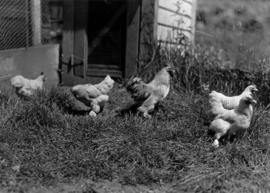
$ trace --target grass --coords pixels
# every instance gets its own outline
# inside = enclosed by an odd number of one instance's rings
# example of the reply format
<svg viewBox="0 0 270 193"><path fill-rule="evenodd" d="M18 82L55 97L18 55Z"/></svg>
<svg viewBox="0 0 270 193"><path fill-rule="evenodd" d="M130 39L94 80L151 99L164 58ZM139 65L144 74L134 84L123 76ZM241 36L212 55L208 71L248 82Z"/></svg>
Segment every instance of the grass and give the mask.
<svg viewBox="0 0 270 193"><path fill-rule="evenodd" d="M135 115L127 115L120 117L113 117L113 110L132 101L124 89L120 89L116 86L110 94L110 100L101 116L93 119L86 115L72 112L72 107L76 102L69 97L66 88L58 88L45 91L28 100L22 100L18 98L8 84L0 85L0 115L0 192L94 192L93 188L98 192L168 192L172 193L187 192L195 192L199 193L210 192L270 192L270 159L269 155L270 141L270 131L269 94L270 86L268 70L269 53L268 44L269 26L268 9L269 5L264 1L228 1L205 0L199 2L198 11L200 18L197 29L211 35L210 39L197 33L196 39L199 44L192 50L158 50L154 59L141 74L145 80L149 80L158 69L166 63L171 62L177 67L177 76L173 79L171 92L151 121ZM233 141L223 141L221 147L217 149L211 147L212 139L208 134L206 124L211 120L208 116L207 92L202 89L204 85L209 85L210 90L215 90L231 95L240 93L247 85L255 82L259 89L258 101L251 126L243 135L238 137ZM251 25L246 25L253 22L263 27L254 31ZM242 9L246 10L247 17L242 15L236 18L236 14L242 13ZM206 24L200 26L204 19ZM237 69L227 68L233 66Z"/></svg>
<svg viewBox="0 0 270 193"><path fill-rule="evenodd" d="M219 57L222 58L224 65L231 67L235 67L243 69L251 69L255 67L258 59L264 56L269 56L269 41L270 43L269 34L270 29L269 16L270 5L269 1L261 0L230 0L226 1L204 0L198 0L196 38L197 43L212 46L219 50Z"/></svg>
<svg viewBox="0 0 270 193"><path fill-rule="evenodd" d="M86 115L76 115L70 113L69 104L70 100L62 89L53 89L39 93L31 99L25 100L18 99L8 85L2 85L3 92L0 97L0 174L0 186L7 191L20 192L31 192L33 187L56 187L60 183L70 183L77 180L89 180L95 184L105 180L111 181L136 189L143 186L145 192L150 192L149 187L156 187L157 190L166 187L160 192L256 192L260 190L270 191L269 180L270 161L269 157L270 133L268 129L270 125L269 112L265 104L270 101L266 98L257 106L251 128L246 131L244 135L237 138L232 142L224 141L221 147L217 149L211 147L212 139L208 134L205 122L210 120L207 116L207 95L201 88L203 84L209 83L211 89L215 89L232 94L238 94L251 81L264 82L266 89L268 82L264 76L248 76L251 74L238 71L221 70L213 66L219 64L213 54L203 58L194 55L187 52L185 57L171 51L171 61L178 64L177 76L172 83L173 87L167 99L161 104L162 108L157 111L152 119L148 120L134 115L125 115L121 117L112 116L114 109L127 103L131 100L125 90L115 87L110 95L110 101L107 105L103 114L94 120ZM167 52L160 51L153 65L167 62ZM86 189L76 190L80 192L90 191L92 185L84 184ZM221 73L225 75L212 82L213 78ZM204 50L197 51L203 56Z"/></svg>

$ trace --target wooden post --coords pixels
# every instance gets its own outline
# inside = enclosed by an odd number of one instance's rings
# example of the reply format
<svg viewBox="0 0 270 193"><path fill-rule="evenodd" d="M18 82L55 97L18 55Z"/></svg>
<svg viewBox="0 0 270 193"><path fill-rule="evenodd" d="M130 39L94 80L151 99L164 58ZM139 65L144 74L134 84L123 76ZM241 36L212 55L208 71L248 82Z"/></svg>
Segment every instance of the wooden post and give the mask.
<svg viewBox="0 0 270 193"><path fill-rule="evenodd" d="M62 67L64 68L63 71L73 75L73 71L72 67L74 63L74 56L73 58L74 50L74 4L74 0L67 0L63 1L63 20L64 24L63 29L63 41L62 46L63 52L62 61L63 65Z"/></svg>
<svg viewBox="0 0 270 193"><path fill-rule="evenodd" d="M80 72L77 75L81 76L82 75L85 79L88 67L88 40L87 36L88 24L88 1L86 0L75 0L74 5L74 48L73 52L74 56L74 63Z"/></svg>
<svg viewBox="0 0 270 193"><path fill-rule="evenodd" d="M139 0L127 0L127 20L126 49L125 70L125 77L128 77L134 74L136 74L137 70L137 66L139 49L139 41L140 21L140 11L141 1Z"/></svg>
<svg viewBox="0 0 270 193"><path fill-rule="evenodd" d="M83 69L83 78L86 78L87 77L88 63L88 51L89 53L88 48L88 37L87 32L85 29L84 38L84 44L83 42L84 46L84 52L83 56L84 54Z"/></svg>
<svg viewBox="0 0 270 193"><path fill-rule="evenodd" d="M29 1L27 0L25 0L25 18L26 26L29 26L29 10L28 12L29 8ZM25 36L26 43L25 45L27 49L29 46L29 28L27 27L25 29L26 31L25 32L26 38Z"/></svg>
<svg viewBox="0 0 270 193"><path fill-rule="evenodd" d="M193 45L195 44L195 40L196 28L196 18L197 4L197 0L192 0L192 34L191 34L192 36L191 41Z"/></svg>
<svg viewBox="0 0 270 193"><path fill-rule="evenodd" d="M156 43L157 39L157 24L158 4L158 0L142 0L141 22L141 27L140 25L141 30L140 37L140 52L139 56L141 61L144 63L150 62L148 61L151 60L154 49L153 50L153 45Z"/></svg>
<svg viewBox="0 0 270 193"><path fill-rule="evenodd" d="M32 29L33 33L32 40L33 45L37 45L41 44L41 0L31 0L31 13L32 25Z"/></svg>
<svg viewBox="0 0 270 193"><path fill-rule="evenodd" d="M63 39L63 56L62 61L64 65L67 65L67 73L73 76L74 74L74 70L79 68L80 73L79 76L86 77L86 73L88 66L88 40L87 36L88 10L88 0L63 0L64 10L64 16Z"/></svg>

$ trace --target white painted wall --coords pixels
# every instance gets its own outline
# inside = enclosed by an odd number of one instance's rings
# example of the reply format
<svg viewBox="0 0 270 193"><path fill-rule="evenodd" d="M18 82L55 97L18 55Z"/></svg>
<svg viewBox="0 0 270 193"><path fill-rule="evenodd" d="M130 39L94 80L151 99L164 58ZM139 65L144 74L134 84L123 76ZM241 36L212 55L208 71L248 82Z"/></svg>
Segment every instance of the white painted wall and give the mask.
<svg viewBox="0 0 270 193"><path fill-rule="evenodd" d="M196 12L196 0L158 0L157 26L157 36L158 40L174 44L178 44L180 35L179 34L183 33L187 37L190 42L194 41L195 22Z"/></svg>

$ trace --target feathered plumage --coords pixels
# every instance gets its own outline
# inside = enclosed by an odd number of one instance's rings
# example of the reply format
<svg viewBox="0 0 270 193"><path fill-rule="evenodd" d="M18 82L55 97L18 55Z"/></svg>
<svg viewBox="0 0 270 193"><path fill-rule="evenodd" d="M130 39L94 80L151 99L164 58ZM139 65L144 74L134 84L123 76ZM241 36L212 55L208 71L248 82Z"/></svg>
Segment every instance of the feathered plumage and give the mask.
<svg viewBox="0 0 270 193"><path fill-rule="evenodd" d="M46 76L42 73L35 79L30 79L26 78L21 75L18 75L11 78L11 84L16 90L17 95L22 96L28 97L33 95L36 90L40 90L44 88L44 83L46 79Z"/></svg>
<svg viewBox="0 0 270 193"><path fill-rule="evenodd" d="M149 83L145 83L141 78L136 77L130 80L127 84L127 90L131 95L131 96L138 105L138 106L137 110L142 113L144 117L148 118L152 117L149 115L149 111L153 110L156 104L160 101L165 99L168 94L170 90L170 76L173 71L171 67L169 66L165 66L167 67L162 68Z"/></svg>
<svg viewBox="0 0 270 193"><path fill-rule="evenodd" d="M90 106L92 109L89 114L91 116L95 116L102 111L102 109L107 101L109 100L109 96L107 95L111 89L112 89L114 84L114 81L108 74L103 81L97 84L85 84L77 85L71 88L71 90L74 96L88 106Z"/></svg>
<svg viewBox="0 0 270 193"><path fill-rule="evenodd" d="M210 130L215 132L215 139L213 143L214 148L219 146L219 139L223 136L229 131L233 133L242 130L249 128L250 124L253 114L253 105L256 104L256 100L255 100L250 96L244 95L240 100L238 105L235 109L229 110L225 109L222 105L220 101L215 104L220 106L219 107L219 113L216 117L211 123L209 128Z"/></svg>
<svg viewBox="0 0 270 193"><path fill-rule="evenodd" d="M239 105L240 100L245 96L252 97L253 97L253 94L259 90L256 87L256 85L251 85L246 88L245 89L240 95L236 96L225 96L224 94L214 91L212 91L209 95L209 101L211 108L211 113L215 114L213 115L218 115L220 111L222 111L223 108L229 110L237 108Z"/></svg>

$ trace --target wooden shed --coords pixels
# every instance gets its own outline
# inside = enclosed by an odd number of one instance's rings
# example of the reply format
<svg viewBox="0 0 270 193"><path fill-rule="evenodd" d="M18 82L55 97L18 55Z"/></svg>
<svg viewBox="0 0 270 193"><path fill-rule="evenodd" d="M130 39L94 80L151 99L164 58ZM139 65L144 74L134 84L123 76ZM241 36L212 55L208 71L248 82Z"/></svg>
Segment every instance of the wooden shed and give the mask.
<svg viewBox="0 0 270 193"><path fill-rule="evenodd" d="M63 81L69 83L75 79L84 82L98 80L108 74L115 78L124 78L136 73L138 66L138 60L143 58L150 52L149 45L155 41L159 41L174 44L179 44L180 32L192 42L194 39L194 24L195 18L196 0L63 0L63 7L64 12L63 21L62 65Z"/></svg>

